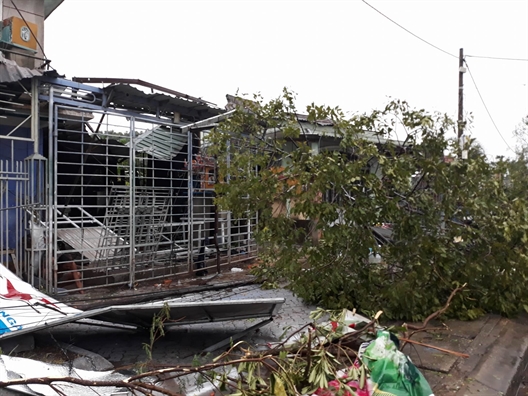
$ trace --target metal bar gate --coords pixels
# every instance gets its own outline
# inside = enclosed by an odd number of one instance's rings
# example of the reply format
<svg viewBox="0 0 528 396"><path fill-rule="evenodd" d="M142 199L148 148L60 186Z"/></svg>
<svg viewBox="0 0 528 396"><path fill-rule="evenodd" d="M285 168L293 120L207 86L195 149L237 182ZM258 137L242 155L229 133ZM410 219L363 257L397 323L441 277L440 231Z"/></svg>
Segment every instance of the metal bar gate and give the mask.
<svg viewBox="0 0 528 396"><path fill-rule="evenodd" d="M132 287L137 283L179 275L202 275L209 271L216 271L216 263L227 266L246 261L256 256L256 247L252 235L257 219L232 219L230 213L215 213L214 197L215 163L206 154L203 144L203 131L181 132L181 125L122 115L117 112L54 105L50 111L49 155L49 216L42 226L49 229L52 249L48 253L44 272L47 282L55 292L79 291L122 284ZM53 99L53 88L49 96Z"/></svg>

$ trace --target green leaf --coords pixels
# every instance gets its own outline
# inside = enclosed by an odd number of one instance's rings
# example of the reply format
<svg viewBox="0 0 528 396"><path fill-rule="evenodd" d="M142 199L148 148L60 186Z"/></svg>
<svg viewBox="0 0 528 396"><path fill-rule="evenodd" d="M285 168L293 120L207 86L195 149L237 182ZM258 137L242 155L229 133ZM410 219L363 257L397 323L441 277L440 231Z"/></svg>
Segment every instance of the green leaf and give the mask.
<svg viewBox="0 0 528 396"><path fill-rule="evenodd" d="M275 374L273 374L273 376L275 380L273 390L273 394L276 396L287 396L285 386L284 388L284 384L279 376Z"/></svg>

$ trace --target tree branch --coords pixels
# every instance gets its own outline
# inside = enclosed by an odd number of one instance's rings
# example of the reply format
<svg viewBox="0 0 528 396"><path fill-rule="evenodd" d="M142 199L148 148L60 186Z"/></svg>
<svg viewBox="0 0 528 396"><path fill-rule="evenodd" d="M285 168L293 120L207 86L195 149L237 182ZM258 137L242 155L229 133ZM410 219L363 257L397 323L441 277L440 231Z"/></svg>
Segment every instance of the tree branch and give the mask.
<svg viewBox="0 0 528 396"><path fill-rule="evenodd" d="M145 395L151 395L153 390L163 395L170 396L184 396L180 394L154 385L137 381L130 381L130 379L122 380L110 380L106 381L92 380L87 380L71 377L42 377L40 378L24 378L5 381L0 381L0 388L5 388L10 386L23 385L28 385L32 384L37 385L48 385L57 391L56 387L57 383L68 383L91 387L121 387L140 392Z"/></svg>

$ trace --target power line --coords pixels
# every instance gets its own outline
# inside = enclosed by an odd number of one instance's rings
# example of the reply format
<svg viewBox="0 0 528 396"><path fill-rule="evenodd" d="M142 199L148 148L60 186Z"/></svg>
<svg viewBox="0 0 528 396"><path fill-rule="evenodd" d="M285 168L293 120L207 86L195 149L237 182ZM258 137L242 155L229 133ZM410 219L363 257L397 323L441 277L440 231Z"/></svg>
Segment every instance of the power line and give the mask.
<svg viewBox="0 0 528 396"><path fill-rule="evenodd" d="M508 148L510 150L514 153L514 151L507 142L498 128L486 104L482 96L474 78L472 74L468 64L465 62L467 69L479 96L485 109L497 132Z"/></svg>
<svg viewBox="0 0 528 396"><path fill-rule="evenodd" d="M458 59L458 56L455 55L444 50L420 37L404 27L371 5L366 1L362 0L363 2L364 3L370 7L375 11L396 25L402 29L416 38L427 44L432 47L448 55Z"/></svg>
<svg viewBox="0 0 528 396"><path fill-rule="evenodd" d="M484 56L470 55L466 55L466 57L471 57L475 58L488 59L498 60L515 61L524 61L528 62L528 59L520 58L512 58L500 57Z"/></svg>

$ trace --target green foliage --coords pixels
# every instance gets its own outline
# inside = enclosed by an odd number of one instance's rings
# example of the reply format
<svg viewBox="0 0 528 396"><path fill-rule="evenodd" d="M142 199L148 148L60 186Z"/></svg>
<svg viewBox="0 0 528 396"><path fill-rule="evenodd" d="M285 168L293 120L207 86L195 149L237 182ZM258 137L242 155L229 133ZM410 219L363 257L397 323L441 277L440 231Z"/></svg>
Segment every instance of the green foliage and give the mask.
<svg viewBox="0 0 528 396"><path fill-rule="evenodd" d="M290 334L284 342L271 346L268 350L254 349L243 342L232 345L230 349L214 359L214 364L198 368L202 374L207 367L214 365L214 370L207 371L207 376L219 389L232 395L246 396L267 395L281 396L305 394L312 394L320 388L327 389L329 382L333 380L338 383L353 396L357 392L345 383L354 379L363 387L369 372L360 360L356 362L357 352L351 346L357 346L366 340L371 340L376 320L366 324L359 330L345 335L338 330L347 326L344 312L318 309L310 316L314 321L309 327L305 327ZM331 322L319 320L329 318ZM341 342L335 342L338 338Z"/></svg>
<svg viewBox="0 0 528 396"><path fill-rule="evenodd" d="M211 134L211 151L218 159L222 183L216 186L218 206L239 216L258 212L259 228L256 235L264 263L255 272L270 283L286 278L292 290L307 301L333 309L357 307L368 312L383 307L387 318L419 320L441 307L452 289L467 282L469 287L452 302L448 315L470 319L489 311L513 316L528 305L528 253L526 248L528 224L528 208L523 198L526 184L526 160L489 162L478 147L469 145L470 154L467 160L460 159L458 142L448 139L446 134L455 124L445 115L412 109L406 102L392 101L382 110L346 118L340 109L313 105L306 109L308 122L299 119L292 94L285 90L282 96L266 104L256 96ZM383 223L392 223L392 242L379 247L371 228ZM329 140L335 141L333 150L314 149L314 145ZM333 127L326 126L317 120L332 120ZM373 253L381 255L381 262L372 262ZM309 227L298 226L304 221Z"/></svg>
<svg viewBox="0 0 528 396"><path fill-rule="evenodd" d="M155 342L161 338L165 336L165 322L170 321L170 308L166 302L159 313L154 315L152 321L151 326L149 330L149 343L143 343L143 349L147 355L148 361L152 361L152 353Z"/></svg>

